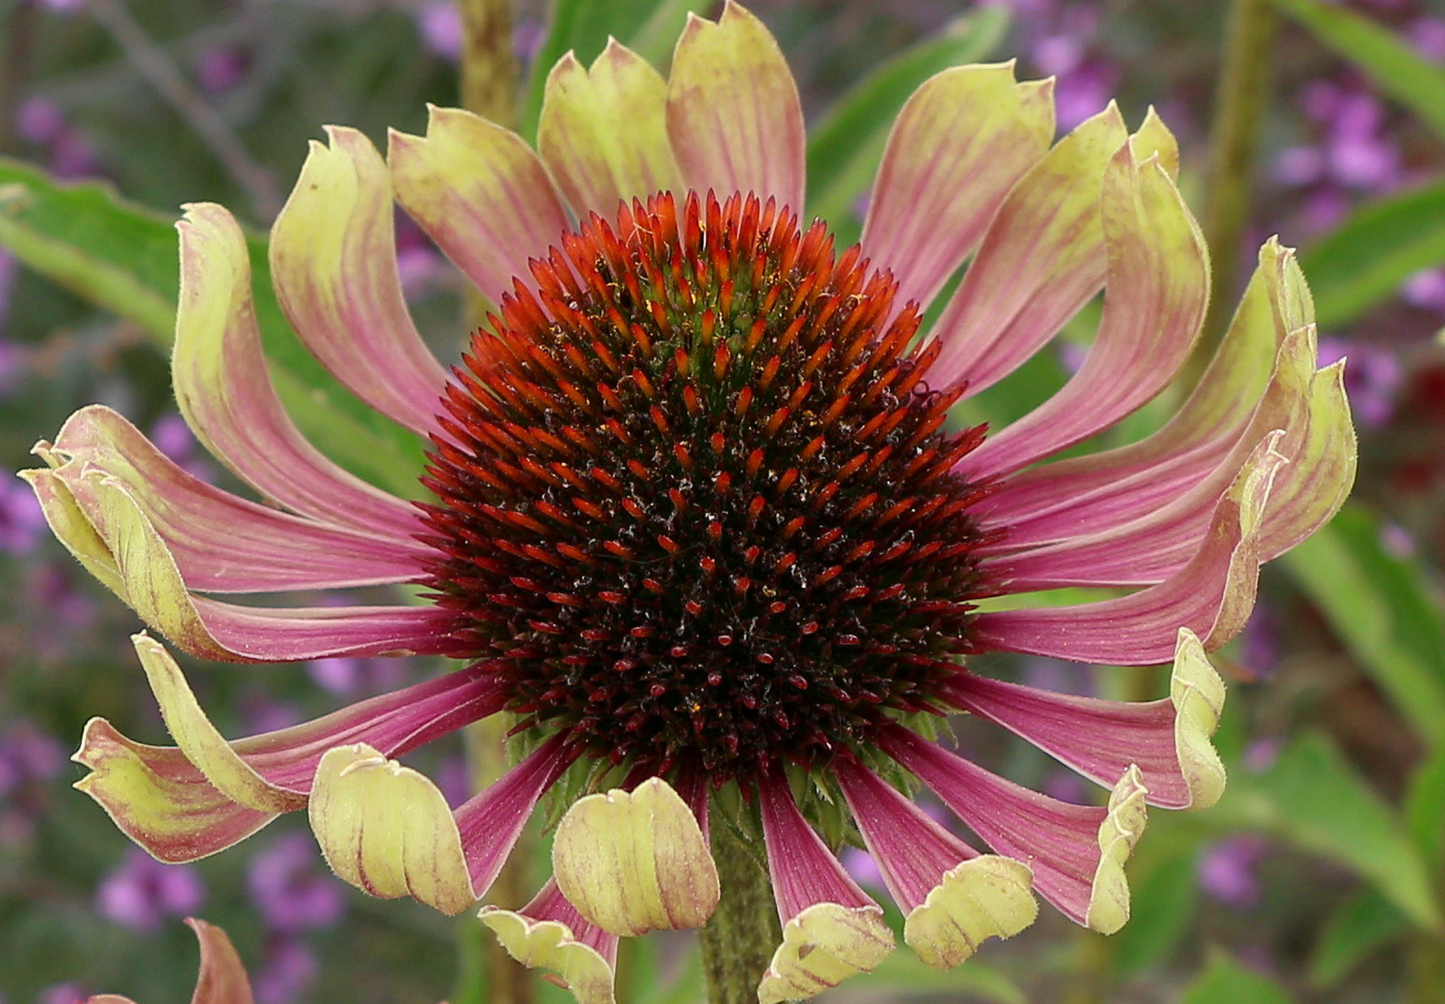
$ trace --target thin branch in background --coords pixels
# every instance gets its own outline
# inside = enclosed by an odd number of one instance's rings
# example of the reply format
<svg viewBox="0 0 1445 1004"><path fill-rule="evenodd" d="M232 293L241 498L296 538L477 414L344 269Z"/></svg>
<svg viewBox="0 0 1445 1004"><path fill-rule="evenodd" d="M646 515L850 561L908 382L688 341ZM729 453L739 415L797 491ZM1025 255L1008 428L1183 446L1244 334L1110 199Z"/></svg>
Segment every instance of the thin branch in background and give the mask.
<svg viewBox="0 0 1445 1004"><path fill-rule="evenodd" d="M272 174L252 157L222 117L189 83L166 51L152 39L119 0L90 0L89 11L111 35L139 71L203 141L227 173L247 195L258 218L267 222L278 213L282 203L279 189Z"/></svg>

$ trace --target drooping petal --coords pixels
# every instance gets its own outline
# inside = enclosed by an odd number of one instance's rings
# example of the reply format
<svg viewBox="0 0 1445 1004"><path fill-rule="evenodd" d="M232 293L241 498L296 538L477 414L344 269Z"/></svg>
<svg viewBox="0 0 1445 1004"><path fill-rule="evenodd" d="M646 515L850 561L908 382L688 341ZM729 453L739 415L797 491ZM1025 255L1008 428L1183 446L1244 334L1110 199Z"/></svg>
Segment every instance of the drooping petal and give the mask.
<svg viewBox="0 0 1445 1004"><path fill-rule="evenodd" d="M858 762L842 757L835 763L835 773L854 819L894 899L905 912L904 939L927 965L942 969L953 968L968 959L986 938L1009 938L1034 922L1038 906L1030 891L1031 875L1027 864L997 855L982 855L942 827L909 800Z"/></svg>
<svg viewBox="0 0 1445 1004"><path fill-rule="evenodd" d="M209 485L169 460L127 420L107 407L96 405L79 410L66 421L53 445L41 442L33 451L53 467L75 496L77 479L98 471L120 482L168 547L189 589L215 592L259 592L356 586L409 581L418 577L423 547L418 543L313 521L255 503Z"/></svg>
<svg viewBox="0 0 1445 1004"><path fill-rule="evenodd" d="M759 801L770 873L783 930L783 942L776 951L757 991L760 1004L810 998L850 977L874 969L894 948L894 938L882 919L882 909L857 886L799 812L781 770L776 769L759 785Z"/></svg>
<svg viewBox="0 0 1445 1004"><path fill-rule="evenodd" d="M1253 606L1258 577L1260 520L1274 477L1285 459L1271 449L1278 434L1265 441L1217 507L1195 557L1164 582L1122 597L1084 604L984 612L975 620L970 642L982 649L1013 651L1115 665L1149 665L1168 661L1173 655L1174 640L1179 627L1189 627L1212 651L1239 632Z"/></svg>
<svg viewBox="0 0 1445 1004"><path fill-rule="evenodd" d="M455 820L439 789L419 773L390 759L363 743L330 749L319 761L308 809L311 826L328 864L339 877L376 897L393 898L408 895L447 914L457 914L481 895L472 885Z"/></svg>
<svg viewBox="0 0 1445 1004"><path fill-rule="evenodd" d="M1003 726L1101 785L1111 788L1132 764L1138 767L1151 804L1174 809L1212 806L1224 791L1225 769L1210 740L1219 720L1225 696L1225 684L1210 664L1200 640L1187 628L1179 629L1168 699L1130 703L1068 695L965 673L956 676L946 690L949 703Z"/></svg>
<svg viewBox="0 0 1445 1004"><path fill-rule="evenodd" d="M992 512L1008 522L1014 547L1060 538L1060 534L1045 534L1039 522L1050 517L1071 520L1070 526L1098 529L1139 516L1197 483L1242 435L1279 365L1293 358L1280 350L1288 336L1313 322L1309 294L1293 252L1272 239L1260 248L1259 263L1216 356L1182 408L1156 434L1129 446L1045 464L1015 474L982 501L977 512L987 524Z"/></svg>
<svg viewBox="0 0 1445 1004"><path fill-rule="evenodd" d="M1114 933L1129 917L1129 891L1123 868L1146 822L1146 791L1135 768L1129 768L1114 787L1107 807L1085 806L1062 802L1018 786L897 726L879 737L886 752L923 781L955 813L996 852L1028 864L1033 871L1033 889L1076 922L1103 933Z"/></svg>
<svg viewBox="0 0 1445 1004"><path fill-rule="evenodd" d="M765 203L770 195L795 212L802 212L805 182L805 147L803 114L796 84L776 40L759 19L731 0L726 0L723 14L716 23L691 15L678 41L668 83L667 120L672 146L686 186L703 193L711 189L722 199L736 192L755 193Z"/></svg>
<svg viewBox="0 0 1445 1004"><path fill-rule="evenodd" d="M506 861L538 799L577 755L561 735L551 738L484 791L453 812L438 788L423 775L388 758L364 743L332 748L319 761L308 807L309 821L327 862L341 879L380 898L412 897L443 912L455 915L485 894Z"/></svg>
<svg viewBox="0 0 1445 1004"><path fill-rule="evenodd" d="M133 608L147 624L186 652L221 661L286 661L319 658L330 655L433 654L448 651L454 617L436 606L263 608L240 606L191 595L168 547L124 485L102 471L93 469L65 482L53 471L35 471L29 476L54 534L83 564Z"/></svg>
<svg viewBox="0 0 1445 1004"><path fill-rule="evenodd" d="M185 748L148 746L126 738L103 719L93 719L86 727L81 746L74 759L92 771L76 785L100 803L127 835L157 858L168 862L191 861L227 847L260 829L278 813L304 807L319 758L333 746L363 741L389 755L398 755L492 712L499 703L495 683L481 667L473 667L363 701L310 722L226 743L205 717L171 657L152 640L141 634L134 640L169 728Z"/></svg>
<svg viewBox="0 0 1445 1004"><path fill-rule="evenodd" d="M274 819L276 815L243 806L215 789L177 748L148 746L126 738L104 719L94 718L87 722L79 751L71 758L91 771L74 786L94 798L123 833L157 859L169 863L191 862L222 850L250 836Z"/></svg>
<svg viewBox="0 0 1445 1004"><path fill-rule="evenodd" d="M538 151L578 218L585 219L591 211L607 217L615 213L620 201L643 198L660 191L677 191L681 186L681 176L668 138L666 117L667 83L648 62L612 38L588 70L570 53L562 57L548 76L538 132Z"/></svg>
<svg viewBox="0 0 1445 1004"><path fill-rule="evenodd" d="M200 961L198 977L190 1004L253 1004L254 1000L243 964L234 946L222 929L196 918L188 918L184 921L196 933L200 950ZM108 994L90 996L83 1004L134 1004L129 998Z"/></svg>
<svg viewBox="0 0 1445 1004"><path fill-rule="evenodd" d="M396 257L392 192L385 162L364 135L353 128L327 127L329 146L313 142L293 191L274 222L269 248L272 278L280 302L301 341L340 382L373 408L423 436L439 431L435 413L447 375L418 334L404 301Z"/></svg>
<svg viewBox="0 0 1445 1004"><path fill-rule="evenodd" d="M471 113L458 109L430 107L427 134L420 137L392 131L389 140L388 161L398 202L487 298L495 302L510 288L512 276L525 275L528 258L543 256L548 247L557 243L568 226L567 215L541 161L517 135Z"/></svg>
<svg viewBox="0 0 1445 1004"><path fill-rule="evenodd" d="M564 988L571 991L579 1004L615 1004L615 966L619 937L589 923L558 890L555 880L550 880L528 904L514 911L488 905L481 908L478 916L494 933L512 957L528 968L545 968L555 973Z"/></svg>
<svg viewBox="0 0 1445 1004"><path fill-rule="evenodd" d="M415 523L413 507L341 469L304 439L281 405L269 378L254 315L250 265L245 239L235 219L221 206L204 203L187 206L185 217L176 225L180 235L180 289L172 364L173 385L180 411L201 442L219 459L262 494L302 514L337 525L355 527L394 539L404 539Z"/></svg>
<svg viewBox="0 0 1445 1004"><path fill-rule="evenodd" d="M1012 472L1095 434L1141 406L1166 386L1183 363L1200 330L1209 297L1208 255L1203 237L1168 174L1156 158L1139 164L1126 144L1105 169L1099 211L1108 263L1103 316L1097 337L1082 367L1064 387L1033 411L991 437L961 463L969 475Z"/></svg>
<svg viewBox="0 0 1445 1004"><path fill-rule="evenodd" d="M909 99L894 123L872 192L861 244L876 268L890 268L898 282L897 307L913 299L924 309L944 282L975 247L998 206L1015 182L1046 153L1054 133L1052 85L1016 84L1012 63L953 67L927 80Z"/></svg>
<svg viewBox="0 0 1445 1004"><path fill-rule="evenodd" d="M613 935L636 936L652 930L700 927L708 921L717 905L720 890L717 871L697 819L685 801L662 779L654 776L630 791L619 789L583 797L572 805L559 823L553 843L553 869L559 889L587 920Z"/></svg>
<svg viewBox="0 0 1445 1004"><path fill-rule="evenodd" d="M1127 130L1117 107L1111 103L1104 111L1081 124L1047 153L1009 192L991 221L976 255L930 335L941 343L940 353L930 372L930 380L941 387L965 378L974 394L995 383L1040 349L1102 286L1107 269L1099 217L1099 188L1106 168L1127 139Z"/></svg>
<svg viewBox="0 0 1445 1004"><path fill-rule="evenodd" d="M496 677L480 664L357 703L311 722L231 742L226 741L205 715L177 664L163 646L143 633L132 638L167 727L178 746L211 785L239 803L261 811L278 812L303 808L321 755L333 747L362 741L388 756L396 756L500 710L503 703L502 687Z"/></svg>

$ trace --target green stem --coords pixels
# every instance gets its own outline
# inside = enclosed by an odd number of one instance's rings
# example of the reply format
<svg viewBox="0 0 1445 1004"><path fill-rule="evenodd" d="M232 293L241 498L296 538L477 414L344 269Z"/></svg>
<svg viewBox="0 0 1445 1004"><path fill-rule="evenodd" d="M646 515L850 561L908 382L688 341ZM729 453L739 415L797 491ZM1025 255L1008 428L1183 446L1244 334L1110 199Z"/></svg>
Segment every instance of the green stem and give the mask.
<svg viewBox="0 0 1445 1004"><path fill-rule="evenodd" d="M1181 387L1186 393L1197 383L1223 335L1234 296L1240 249L1251 206L1251 194L1262 122L1269 102L1273 44L1277 18L1268 0L1231 0L1219 83L1211 129L1211 164L1202 228L1212 256L1212 297L1203 333L1186 367Z"/></svg>
<svg viewBox="0 0 1445 1004"><path fill-rule="evenodd" d="M760 838L750 841L722 819L712 826L712 849L721 884L720 902L708 926L701 931L700 938L708 1004L757 1004L757 987L782 937L768 874L759 859Z"/></svg>
<svg viewBox="0 0 1445 1004"><path fill-rule="evenodd" d="M459 0L463 29L460 90L463 107L507 128L515 127L518 113L519 69L512 41L512 19L511 0Z"/></svg>

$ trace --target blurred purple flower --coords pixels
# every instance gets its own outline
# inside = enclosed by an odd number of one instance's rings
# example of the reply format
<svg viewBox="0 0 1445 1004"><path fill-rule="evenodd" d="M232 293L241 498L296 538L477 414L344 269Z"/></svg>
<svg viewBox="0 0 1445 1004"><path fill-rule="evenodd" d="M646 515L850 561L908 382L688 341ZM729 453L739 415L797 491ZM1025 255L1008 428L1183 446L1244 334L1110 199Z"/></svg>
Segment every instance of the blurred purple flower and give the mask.
<svg viewBox="0 0 1445 1004"><path fill-rule="evenodd" d="M244 81L252 62L250 54L243 49L233 46L217 45L204 50L195 58L194 73L202 88L213 94L220 94L232 89Z"/></svg>
<svg viewBox="0 0 1445 1004"><path fill-rule="evenodd" d="M20 106L16 114L15 124L18 135L27 142L39 145L49 146L56 142L68 126L61 108L48 98L37 96L25 100Z"/></svg>
<svg viewBox="0 0 1445 1004"><path fill-rule="evenodd" d="M0 796L8 797L26 786L51 780L61 772L66 762L65 748L56 738L46 733L29 721L13 721L0 737Z"/></svg>
<svg viewBox="0 0 1445 1004"><path fill-rule="evenodd" d="M91 995L77 983L62 983L43 988L36 999L37 1004L80 1004L88 999Z"/></svg>
<svg viewBox="0 0 1445 1004"><path fill-rule="evenodd" d="M459 8L453 0L428 0L416 9L415 14L417 26L424 44L430 52L455 63L460 58L462 42L462 23Z"/></svg>
<svg viewBox="0 0 1445 1004"><path fill-rule="evenodd" d="M1445 313L1445 268L1434 268L1415 273L1401 286L1401 296L1407 303L1420 308Z"/></svg>
<svg viewBox="0 0 1445 1004"><path fill-rule="evenodd" d="M1425 58L1437 62L1445 63L1445 18L1430 16L1421 16L1411 23L1406 31L1406 37L1418 53Z"/></svg>
<svg viewBox="0 0 1445 1004"><path fill-rule="evenodd" d="M1251 908L1259 903L1260 891L1256 869L1269 844L1262 838L1247 835L1227 838L1212 845L1201 854L1195 866L1200 889L1210 897L1233 908L1242 910Z"/></svg>
<svg viewBox="0 0 1445 1004"><path fill-rule="evenodd" d="M145 932L155 931L164 917L171 916L184 916L195 912L205 898L205 890L193 866L163 864L138 848L128 848L124 863L104 879L97 892L96 905L100 913L110 919L133 929Z"/></svg>
<svg viewBox="0 0 1445 1004"><path fill-rule="evenodd" d="M32 492L25 484L17 479L0 478L0 552L16 555L24 555L31 553L46 528L46 523Z"/></svg>
<svg viewBox="0 0 1445 1004"><path fill-rule="evenodd" d="M315 981L319 968L317 960L311 950L302 942L287 938L275 939L268 947L263 965L252 980L255 1004L289 1004L300 999Z"/></svg>
<svg viewBox="0 0 1445 1004"><path fill-rule="evenodd" d="M251 901L267 925L275 931L287 934L330 926L340 918L345 906L343 887L333 881L331 876L318 866L321 860L314 842L303 833L290 833L278 838L251 858L248 870L248 888Z"/></svg>

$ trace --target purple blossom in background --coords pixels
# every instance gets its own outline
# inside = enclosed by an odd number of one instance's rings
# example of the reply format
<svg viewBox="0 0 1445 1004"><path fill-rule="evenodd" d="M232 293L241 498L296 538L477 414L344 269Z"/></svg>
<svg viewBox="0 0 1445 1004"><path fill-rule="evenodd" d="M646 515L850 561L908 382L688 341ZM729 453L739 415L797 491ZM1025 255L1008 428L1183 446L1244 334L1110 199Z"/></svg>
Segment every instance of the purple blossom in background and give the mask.
<svg viewBox="0 0 1445 1004"><path fill-rule="evenodd" d="M251 66L251 55L241 48L230 46L213 46L202 51L196 58L194 64L194 73L202 88L213 94L222 94L234 88L243 82Z"/></svg>
<svg viewBox="0 0 1445 1004"><path fill-rule="evenodd" d="M0 842L13 845L26 841L33 835L44 809L44 788L63 770L67 754L60 742L28 721L13 722L0 737Z"/></svg>
<svg viewBox="0 0 1445 1004"><path fill-rule="evenodd" d="M16 130L21 139L45 149L48 171L57 178L64 180L85 177L96 173L98 165L94 150L79 130L71 125L60 107L47 98L35 97L23 102L16 115Z"/></svg>
<svg viewBox="0 0 1445 1004"><path fill-rule="evenodd" d="M299 1000L315 981L319 971L318 962L313 952L303 942L288 938L274 939L268 946L264 961L251 980L256 1004L290 1004Z"/></svg>
<svg viewBox="0 0 1445 1004"><path fill-rule="evenodd" d="M0 478L0 552L16 555L24 555L32 552L46 528L45 520L32 491L22 482L13 478Z"/></svg>
<svg viewBox="0 0 1445 1004"><path fill-rule="evenodd" d="M1406 30L1406 37L1418 53L1425 58L1436 62L1445 63L1445 19L1426 15L1416 19Z"/></svg>
<svg viewBox="0 0 1445 1004"><path fill-rule="evenodd" d="M1408 303L1416 307L1445 314L1445 268L1425 269L1413 275L1401 286L1401 296Z"/></svg>
<svg viewBox="0 0 1445 1004"><path fill-rule="evenodd" d="M1263 838L1246 835L1227 838L1206 849L1197 860L1196 869L1200 889L1208 896L1235 909L1248 909L1257 905L1260 899L1260 889L1256 872L1258 864L1269 845Z"/></svg>
<svg viewBox="0 0 1445 1004"><path fill-rule="evenodd" d="M462 24L460 12L454 0L428 0L415 9L415 18L422 42L429 51L451 62L457 62L460 57L462 41Z"/></svg>
<svg viewBox="0 0 1445 1004"><path fill-rule="evenodd" d="M314 843L305 833L284 834L252 857L248 870L248 889L251 901L268 926L277 932L287 934L331 926L339 919L345 908L344 889L320 865L321 860Z"/></svg>
<svg viewBox="0 0 1445 1004"><path fill-rule="evenodd" d="M78 984L72 983L64 983L50 986L42 990L36 999L36 1004L78 1004L88 999L92 995Z"/></svg>
<svg viewBox="0 0 1445 1004"><path fill-rule="evenodd" d="M127 850L124 863L105 878L97 892L96 907L102 915L125 926L147 933L156 931L164 918L185 916L194 913L205 898L205 890L193 866L162 864L135 846Z"/></svg>

